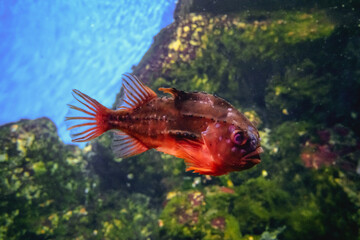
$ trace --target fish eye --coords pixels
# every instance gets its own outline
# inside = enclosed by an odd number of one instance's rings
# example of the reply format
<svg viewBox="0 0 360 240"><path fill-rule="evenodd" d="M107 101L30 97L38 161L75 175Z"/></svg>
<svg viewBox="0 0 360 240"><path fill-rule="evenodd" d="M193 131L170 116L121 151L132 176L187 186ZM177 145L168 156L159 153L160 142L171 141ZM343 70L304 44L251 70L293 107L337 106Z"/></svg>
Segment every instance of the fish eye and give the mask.
<svg viewBox="0 0 360 240"><path fill-rule="evenodd" d="M247 137L244 132L237 130L238 131L234 131L231 136L231 139L235 144L240 145L244 145L247 141Z"/></svg>

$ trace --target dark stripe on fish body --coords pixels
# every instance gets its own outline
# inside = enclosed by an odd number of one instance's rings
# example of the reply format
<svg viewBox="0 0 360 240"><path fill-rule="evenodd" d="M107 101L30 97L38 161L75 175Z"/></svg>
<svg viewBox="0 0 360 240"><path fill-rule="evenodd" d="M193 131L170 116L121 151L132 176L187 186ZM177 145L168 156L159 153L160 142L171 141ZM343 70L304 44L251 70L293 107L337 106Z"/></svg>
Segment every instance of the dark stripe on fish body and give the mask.
<svg viewBox="0 0 360 240"><path fill-rule="evenodd" d="M167 131L169 135L170 135L177 139L188 139L195 140L201 137L199 136L201 135L197 135L191 132L175 130L171 130Z"/></svg>
<svg viewBox="0 0 360 240"><path fill-rule="evenodd" d="M183 117L188 118L193 118L204 119L205 121L212 122L218 122L221 120L217 119L216 119L212 117L204 115L200 115L188 114L182 114Z"/></svg>

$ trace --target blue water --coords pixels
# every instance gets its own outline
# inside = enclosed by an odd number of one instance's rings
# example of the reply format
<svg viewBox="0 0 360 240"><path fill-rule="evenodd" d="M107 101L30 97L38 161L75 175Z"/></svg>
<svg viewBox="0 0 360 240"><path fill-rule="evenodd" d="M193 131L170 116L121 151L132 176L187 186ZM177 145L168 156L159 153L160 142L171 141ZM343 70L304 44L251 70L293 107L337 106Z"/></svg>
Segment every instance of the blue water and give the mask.
<svg viewBox="0 0 360 240"><path fill-rule="evenodd" d="M34 119L45 116L53 120L57 125L60 137L66 142L70 143L70 137L64 122L64 118L68 110L66 104L72 101L71 90L76 88L96 99L106 106L112 106L119 91L121 74L130 71L132 66L138 63L151 44L154 36L164 27L172 22L175 5L175 0L118 0L114 1L92 0L51 0L46 1L26 0L17 1L11 0L0 0L0 124L17 121L22 118Z"/></svg>

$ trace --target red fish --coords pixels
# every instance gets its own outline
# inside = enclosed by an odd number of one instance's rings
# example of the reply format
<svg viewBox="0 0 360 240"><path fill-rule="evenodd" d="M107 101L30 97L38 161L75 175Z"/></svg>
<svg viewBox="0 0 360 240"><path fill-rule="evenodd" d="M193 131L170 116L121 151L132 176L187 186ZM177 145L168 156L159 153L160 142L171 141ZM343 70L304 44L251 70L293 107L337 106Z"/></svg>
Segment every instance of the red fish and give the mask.
<svg viewBox="0 0 360 240"><path fill-rule="evenodd" d="M82 104L83 108L72 105L68 105L80 115L66 117L66 121L75 122L67 129L78 132L72 134L72 142L87 142L110 130L114 130L113 148L117 157L125 158L139 154L150 149L154 149L184 159L187 166L187 171L192 170L197 173L216 176L251 168L261 162L259 154L263 152L260 143L260 137L256 128L248 119L229 103L222 99L211 94L195 92L190 93L170 88L158 88L162 92L171 94L171 97L158 97L155 92L145 85L133 75L125 74L123 78L123 92L120 106L116 111L105 107L95 100L78 90L73 90L73 96Z"/></svg>

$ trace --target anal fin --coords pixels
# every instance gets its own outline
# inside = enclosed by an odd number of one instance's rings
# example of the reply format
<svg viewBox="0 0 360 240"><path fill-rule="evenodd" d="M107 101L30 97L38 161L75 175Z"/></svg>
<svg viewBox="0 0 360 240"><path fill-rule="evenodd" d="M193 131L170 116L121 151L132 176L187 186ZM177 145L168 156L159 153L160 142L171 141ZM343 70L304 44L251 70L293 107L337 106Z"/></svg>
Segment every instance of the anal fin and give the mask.
<svg viewBox="0 0 360 240"><path fill-rule="evenodd" d="M121 131L116 131L114 134L112 148L113 146L113 151L116 157L121 158L125 158L133 156L144 152L148 150L149 148L147 147L141 142L135 138Z"/></svg>

